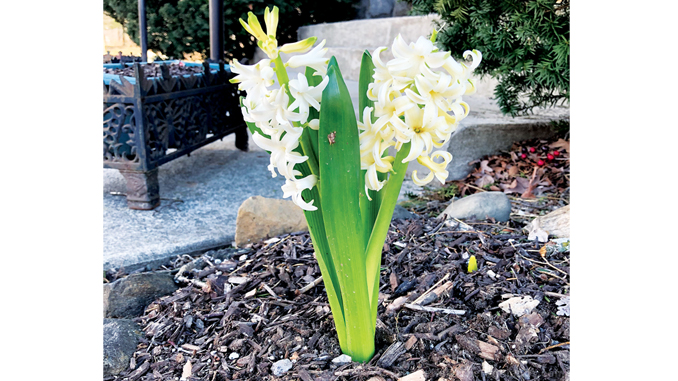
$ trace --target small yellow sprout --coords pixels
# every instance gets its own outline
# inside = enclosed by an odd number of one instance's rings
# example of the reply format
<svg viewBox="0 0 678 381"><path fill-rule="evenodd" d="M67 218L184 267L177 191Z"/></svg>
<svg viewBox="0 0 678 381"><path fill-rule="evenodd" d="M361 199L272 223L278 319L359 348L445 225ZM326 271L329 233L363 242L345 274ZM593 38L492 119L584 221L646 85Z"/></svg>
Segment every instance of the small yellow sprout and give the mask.
<svg viewBox="0 0 678 381"><path fill-rule="evenodd" d="M468 273L471 273L478 270L477 263L475 256L476 255L472 255L469 259L468 268Z"/></svg>

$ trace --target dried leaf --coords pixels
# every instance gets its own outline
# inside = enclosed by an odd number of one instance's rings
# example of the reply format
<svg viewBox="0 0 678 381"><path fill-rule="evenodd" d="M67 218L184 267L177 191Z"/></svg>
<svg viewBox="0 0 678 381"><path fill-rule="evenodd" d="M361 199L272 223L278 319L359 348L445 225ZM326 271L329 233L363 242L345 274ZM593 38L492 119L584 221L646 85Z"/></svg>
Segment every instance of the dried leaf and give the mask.
<svg viewBox="0 0 678 381"><path fill-rule="evenodd" d="M528 179L520 177L517 177L509 186L504 189L504 193L508 194L511 193L517 193L521 194L523 193L528 189L529 181ZM502 186L501 184L500 187Z"/></svg>
<svg viewBox="0 0 678 381"><path fill-rule="evenodd" d="M564 316L562 315L569 316L570 316L570 298L571 297L567 296L566 297L559 299L555 304L559 306L557 311L557 315Z"/></svg>
<svg viewBox="0 0 678 381"><path fill-rule="evenodd" d="M559 140L549 145L550 148L559 149L569 152L570 152L570 142L560 138Z"/></svg>
<svg viewBox="0 0 678 381"><path fill-rule="evenodd" d="M488 166L489 161L488 160L484 160L480 162L480 165L481 173L488 173L488 174L493 172L493 169Z"/></svg>
<svg viewBox="0 0 678 381"><path fill-rule="evenodd" d="M181 380L187 380L189 376L190 378L192 375L192 365L190 361L187 361L183 368L182 377L181 375Z"/></svg>
<svg viewBox="0 0 678 381"><path fill-rule="evenodd" d="M509 176L513 177L517 175L519 172L519 168L516 166L511 166L508 168L508 172Z"/></svg>
<svg viewBox="0 0 678 381"><path fill-rule="evenodd" d="M494 183L494 179L492 176L488 175L483 175L483 176L475 181L475 183L477 186L482 188L483 187L487 185L490 185Z"/></svg>
<svg viewBox="0 0 678 381"><path fill-rule="evenodd" d="M530 295L522 297L513 297L499 304L499 306L504 312L511 313L516 316L519 317L529 313L539 304L539 300L534 300Z"/></svg>

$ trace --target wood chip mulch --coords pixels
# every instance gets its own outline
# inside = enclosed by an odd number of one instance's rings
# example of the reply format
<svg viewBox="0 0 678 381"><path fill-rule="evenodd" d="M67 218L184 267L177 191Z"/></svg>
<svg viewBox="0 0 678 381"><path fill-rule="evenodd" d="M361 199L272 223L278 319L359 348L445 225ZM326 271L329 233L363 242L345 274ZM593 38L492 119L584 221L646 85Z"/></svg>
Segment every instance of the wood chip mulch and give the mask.
<svg viewBox="0 0 678 381"><path fill-rule="evenodd" d="M545 245L527 241L525 233L509 223L458 221L424 217L413 220L393 220L384 249L376 338L376 354L369 363L336 364L331 361L341 355L331 314L308 233L290 234L255 244L247 254L240 252L222 261L204 254L193 269L180 257L174 264L175 275L184 287L172 295L161 298L147 307L143 316L137 319L146 335L133 356L129 370L104 380L356 380L387 381L420 379L433 380L569 380L570 327L569 308L569 243L551 241ZM272 365L283 358L295 363L290 370L280 376L272 375ZM468 255L477 257L478 271L467 273ZM515 315L524 307L532 310L519 317Z"/></svg>

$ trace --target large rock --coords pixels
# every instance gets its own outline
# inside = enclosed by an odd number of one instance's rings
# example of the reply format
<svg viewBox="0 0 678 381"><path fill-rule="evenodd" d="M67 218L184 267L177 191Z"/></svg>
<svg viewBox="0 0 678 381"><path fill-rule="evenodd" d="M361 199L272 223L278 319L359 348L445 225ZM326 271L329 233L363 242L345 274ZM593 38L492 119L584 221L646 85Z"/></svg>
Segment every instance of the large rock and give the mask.
<svg viewBox="0 0 678 381"><path fill-rule="evenodd" d="M301 231L308 231L308 227L302 209L295 205L292 201L279 199L271 199L258 196L254 196L249 198L243 202L238 211L236 222L235 243L238 248L264 239L284 234Z"/></svg>
<svg viewBox="0 0 678 381"><path fill-rule="evenodd" d="M136 349L139 342L142 336L142 331L138 324L131 320L127 319L104 319L104 326L103 332L104 336L103 345L103 370L104 376L115 375L130 367L130 359Z"/></svg>
<svg viewBox="0 0 678 381"><path fill-rule="evenodd" d="M486 218L491 217L498 221L504 222L510 220L511 204L507 196L502 192L481 192L454 201L444 210L442 214L446 214L447 218L468 219L477 219L481 220Z"/></svg>
<svg viewBox="0 0 678 381"><path fill-rule="evenodd" d="M104 318L131 318L141 316L145 308L153 301L160 297L171 294L178 289L169 271L160 271L160 272L132 274L124 278L109 284L104 284L103 294L104 300Z"/></svg>
<svg viewBox="0 0 678 381"><path fill-rule="evenodd" d="M536 218L526 226L529 232L528 239L532 240L537 237L540 242L548 242L548 236L553 236L559 238L570 238L570 206L567 205L545 215Z"/></svg>

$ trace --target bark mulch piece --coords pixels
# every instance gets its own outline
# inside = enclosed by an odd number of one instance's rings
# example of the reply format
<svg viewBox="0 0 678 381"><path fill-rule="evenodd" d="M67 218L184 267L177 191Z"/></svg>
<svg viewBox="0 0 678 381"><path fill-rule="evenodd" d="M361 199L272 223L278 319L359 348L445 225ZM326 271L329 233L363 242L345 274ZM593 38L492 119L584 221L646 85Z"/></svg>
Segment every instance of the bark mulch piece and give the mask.
<svg viewBox="0 0 678 381"><path fill-rule="evenodd" d="M552 243L537 246L519 231L489 222L466 225L454 224L433 218L415 220L393 220L385 246L381 273L375 356L369 363L336 365L331 361L341 354L330 310L308 232L291 234L254 244L248 253L239 252L222 260L204 254L197 265L178 258L174 265L175 274L185 287L150 304L138 320L146 335L134 355L128 370L107 380L340 380L394 380L422 370L426 380L564 380L569 378L569 247ZM499 307L520 298L538 303L531 312L519 317ZM271 365L284 358L293 361L293 367L279 377L272 374ZM468 255L476 255L479 270L469 274L467 269ZM509 311L517 312L517 303Z"/></svg>

